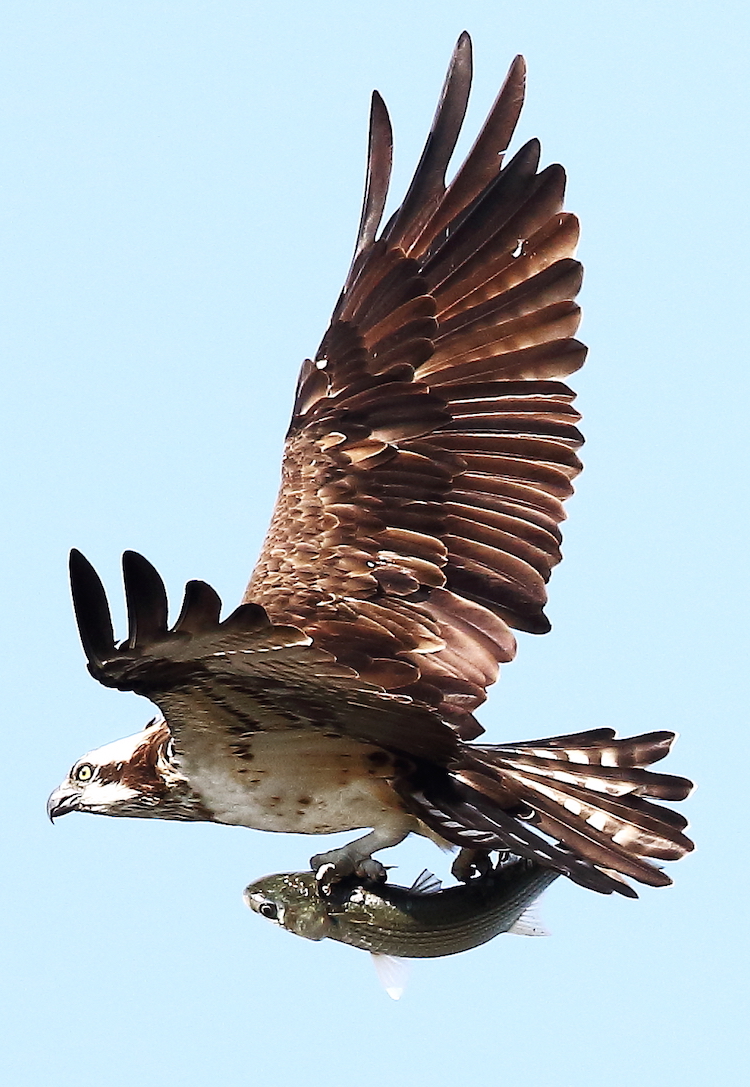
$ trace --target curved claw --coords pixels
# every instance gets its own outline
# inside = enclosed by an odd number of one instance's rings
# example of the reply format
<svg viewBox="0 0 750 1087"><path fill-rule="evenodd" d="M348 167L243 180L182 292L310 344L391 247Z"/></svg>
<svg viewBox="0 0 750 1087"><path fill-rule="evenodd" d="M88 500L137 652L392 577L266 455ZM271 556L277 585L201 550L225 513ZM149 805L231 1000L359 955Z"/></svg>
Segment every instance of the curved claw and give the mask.
<svg viewBox="0 0 750 1087"><path fill-rule="evenodd" d="M311 860L311 867L315 873L315 877L320 895L325 896L330 895L332 885L336 880L336 867L331 861L318 866L314 863L318 858L314 856Z"/></svg>
<svg viewBox="0 0 750 1087"><path fill-rule="evenodd" d="M461 848L452 866L451 870L454 877L461 882L468 883L476 876L486 876L493 868L488 851L469 848Z"/></svg>

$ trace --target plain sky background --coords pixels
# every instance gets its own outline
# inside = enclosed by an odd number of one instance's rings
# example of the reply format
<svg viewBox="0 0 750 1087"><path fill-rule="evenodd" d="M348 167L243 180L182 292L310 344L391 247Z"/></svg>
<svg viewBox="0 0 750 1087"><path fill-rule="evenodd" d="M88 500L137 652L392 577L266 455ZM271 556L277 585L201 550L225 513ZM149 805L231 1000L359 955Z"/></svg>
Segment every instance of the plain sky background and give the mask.
<svg viewBox="0 0 750 1087"><path fill-rule="evenodd" d="M747 594L748 7L744 2L371 2L257 3L247 0L5 1L2 5L2 480L5 541L2 560L4 1001L0 1049L12 1087L328 1083L522 1083L531 1087L614 1087L748 1083ZM359 214L370 91L377 86L389 103L397 141L393 198L401 197L426 135L455 38L466 27L475 39L475 88L462 147L470 145L515 52L529 62L528 100L516 141L541 137L545 162L562 161L570 172L568 207L581 216L587 368L573 379L584 415L586 469L569 509L564 562L551 579L552 636L526 637L482 715L492 741L513 740L611 724L624 733L672 727L682 734L668 769L697 778L700 788L686 805L699 850L670 870L675 887L643 893L639 902L605 898L558 880L542 903L549 940L504 937L463 956L415 964L407 994L395 1005L379 989L365 953L281 933L243 907L241 889L264 872L301 868L326 841L213 826L71 816L51 828L44 810L47 795L83 751L139 729L151 713L145 701L103 689L86 674L65 577L67 549L81 547L103 575L122 632L121 550L139 549L161 569L175 606L191 576L211 581L231 609L239 601L269 517L297 366L317 346L346 270ZM448 862L426 841L392 851L396 881L408 882L424 864L444 873Z"/></svg>

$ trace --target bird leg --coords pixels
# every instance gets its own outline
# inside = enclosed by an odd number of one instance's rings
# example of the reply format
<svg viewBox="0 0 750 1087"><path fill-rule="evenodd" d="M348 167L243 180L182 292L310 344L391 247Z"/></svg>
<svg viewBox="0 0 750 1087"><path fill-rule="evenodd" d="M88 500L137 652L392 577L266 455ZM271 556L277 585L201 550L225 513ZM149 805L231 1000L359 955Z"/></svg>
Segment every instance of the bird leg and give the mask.
<svg viewBox="0 0 750 1087"><path fill-rule="evenodd" d="M467 883L476 875L485 877L493 868L490 858L490 853L486 850L462 847L453 863L451 870L454 877L462 882Z"/></svg>
<svg viewBox="0 0 750 1087"><path fill-rule="evenodd" d="M372 830L372 832L344 846L313 856L310 860L311 869L315 872L319 886L324 892L332 884L353 875L360 878L376 882L385 882L387 875L386 867L380 862L372 858L373 852L399 844L409 832L393 828L386 829Z"/></svg>

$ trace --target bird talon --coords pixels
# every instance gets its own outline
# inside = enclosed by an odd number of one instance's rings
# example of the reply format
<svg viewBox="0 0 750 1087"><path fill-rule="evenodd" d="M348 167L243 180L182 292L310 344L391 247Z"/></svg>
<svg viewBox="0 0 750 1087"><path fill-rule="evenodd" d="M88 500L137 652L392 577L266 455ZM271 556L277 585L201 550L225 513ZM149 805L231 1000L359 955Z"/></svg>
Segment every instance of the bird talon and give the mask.
<svg viewBox="0 0 750 1087"><path fill-rule="evenodd" d="M369 882L380 883L384 883L387 879L387 869L381 862L371 858L366 858L356 865L355 873L358 877Z"/></svg>
<svg viewBox="0 0 750 1087"><path fill-rule="evenodd" d="M489 851L466 848L462 848L453 863L451 871L454 877L461 882L468 883L474 878L486 876L492 869Z"/></svg>
<svg viewBox="0 0 750 1087"><path fill-rule="evenodd" d="M370 857L358 857L344 848L311 857L310 865L315 875L320 892L325 895L330 894L332 885L352 877L368 882L379 883L385 882L387 878L387 870L382 863Z"/></svg>
<svg viewBox="0 0 750 1087"><path fill-rule="evenodd" d="M332 885L345 879L355 874L355 863L343 849L339 849L313 856L310 861L310 867L314 871L319 889L323 894L328 894Z"/></svg>
<svg viewBox="0 0 750 1087"><path fill-rule="evenodd" d="M336 865L330 862L326 862L316 867L313 863L311 866L314 870L319 892L323 895L330 895L332 883L335 881Z"/></svg>

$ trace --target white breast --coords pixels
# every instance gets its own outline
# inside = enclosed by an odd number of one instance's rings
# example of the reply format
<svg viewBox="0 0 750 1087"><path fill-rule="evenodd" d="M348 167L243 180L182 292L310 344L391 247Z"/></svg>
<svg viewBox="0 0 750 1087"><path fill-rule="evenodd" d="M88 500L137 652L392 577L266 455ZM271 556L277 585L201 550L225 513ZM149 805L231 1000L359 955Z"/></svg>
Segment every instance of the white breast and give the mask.
<svg viewBox="0 0 750 1087"><path fill-rule="evenodd" d="M277 832L324 833L395 824L408 829L415 820L407 814L387 779L395 774L391 757L377 748L345 738L326 737L321 732L280 730L259 733L234 750L218 744L216 734L206 735L204 744L196 733L190 737L189 752L181 760L182 770L218 822Z"/></svg>

